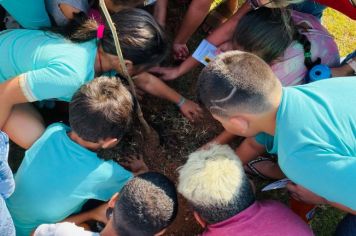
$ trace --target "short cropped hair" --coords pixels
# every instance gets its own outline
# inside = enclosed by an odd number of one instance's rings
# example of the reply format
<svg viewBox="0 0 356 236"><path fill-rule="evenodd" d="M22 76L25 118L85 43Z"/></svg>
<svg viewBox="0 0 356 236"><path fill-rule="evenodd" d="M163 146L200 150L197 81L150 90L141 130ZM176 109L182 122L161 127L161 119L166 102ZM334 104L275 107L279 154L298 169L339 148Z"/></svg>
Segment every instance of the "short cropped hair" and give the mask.
<svg viewBox="0 0 356 236"><path fill-rule="evenodd" d="M201 150L190 154L188 161L179 170L179 179L178 190L188 201L192 205L194 210L209 224L214 224L225 220L239 213L254 203L255 197L250 183L244 172L241 162L232 149L226 145L213 145L207 150Z"/></svg>
<svg viewBox="0 0 356 236"><path fill-rule="evenodd" d="M78 134L78 136L86 141L97 142L100 140L110 138L122 138L124 134L131 124L133 108L133 99L130 93L121 82L120 78L101 76L103 77L96 78L87 84L81 86L79 90L74 95L69 105L69 122L72 130Z"/></svg>
<svg viewBox="0 0 356 236"><path fill-rule="evenodd" d="M239 51L230 51L220 55L206 67L202 71L199 76L197 85L198 91L198 100L205 105L211 113L224 117L228 117L232 115L237 111L255 114L265 112L271 108L271 104L269 100L269 96L276 86L280 84L270 68L264 61L253 54Z"/></svg>
<svg viewBox="0 0 356 236"><path fill-rule="evenodd" d="M176 217L178 208L178 204L177 193L173 182L171 181L165 176L159 173L149 172L138 176L129 181L123 188L119 194L119 200L116 202L113 215L113 222L115 230L118 235L133 236L145 236L154 235L170 225Z"/></svg>

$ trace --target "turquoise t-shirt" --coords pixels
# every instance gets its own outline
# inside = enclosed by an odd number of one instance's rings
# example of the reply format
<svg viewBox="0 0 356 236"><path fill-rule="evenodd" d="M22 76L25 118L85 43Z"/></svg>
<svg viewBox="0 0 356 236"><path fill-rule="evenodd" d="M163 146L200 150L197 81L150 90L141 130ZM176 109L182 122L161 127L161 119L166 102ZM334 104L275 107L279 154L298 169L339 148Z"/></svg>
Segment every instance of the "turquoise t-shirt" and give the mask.
<svg viewBox="0 0 356 236"><path fill-rule="evenodd" d="M0 5L2 5L7 11L22 27L30 29L38 29L42 27L50 27L51 23L48 15L46 9L44 0L0 0Z"/></svg>
<svg viewBox="0 0 356 236"><path fill-rule="evenodd" d="M16 229L17 235L27 235L37 226L44 223L57 223L70 215L79 211L85 202L89 199L96 199L106 201L110 199L114 193L120 191L127 181L132 178L132 173L126 170L121 166L113 161L105 161L99 158L96 153L88 150L71 140L67 134L70 128L60 123L56 123L48 127L45 132L33 145L26 153L24 159L15 176L16 189L14 193L7 201L8 208L13 218Z"/></svg>
<svg viewBox="0 0 356 236"><path fill-rule="evenodd" d="M283 88L283 97L277 114L275 135L274 137L264 134L260 134L256 137L256 141L266 146L269 151L278 154L278 161L281 168L288 178L330 201L339 203L356 211L356 108L356 77L346 77L330 79L299 86Z"/></svg>
<svg viewBox="0 0 356 236"><path fill-rule="evenodd" d="M58 35L48 32L37 30L28 30L20 29L14 30L4 31L0 33L0 83L17 76L22 75L20 82L22 90L29 101L33 101L56 98L65 101L70 101L76 90L81 86L94 78L94 68L97 46L96 41L92 40L84 43L73 43L65 39Z"/></svg>

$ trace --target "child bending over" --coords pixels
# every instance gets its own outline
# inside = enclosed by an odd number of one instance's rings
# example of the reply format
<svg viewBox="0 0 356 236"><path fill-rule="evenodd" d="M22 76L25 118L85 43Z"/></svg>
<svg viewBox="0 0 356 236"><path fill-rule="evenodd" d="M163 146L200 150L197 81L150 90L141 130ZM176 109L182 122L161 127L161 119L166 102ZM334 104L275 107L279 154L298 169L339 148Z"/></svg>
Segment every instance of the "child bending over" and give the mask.
<svg viewBox="0 0 356 236"><path fill-rule="evenodd" d="M178 209L178 199L174 183L165 176L159 173L150 172L139 175L130 180L121 190L113 195L108 203L101 206L93 210L69 217L63 223L51 224L44 224L39 226L34 233L34 236L65 236L70 235L83 236L87 235L108 236L131 235L150 236L158 236L163 234L176 217ZM105 227L100 233L89 232L78 226L89 220L95 220L107 223Z"/></svg>
<svg viewBox="0 0 356 236"><path fill-rule="evenodd" d="M196 220L204 229L203 236L232 235L248 236L253 235L270 235L279 236L292 235L309 236L313 235L311 229L296 215L284 205L276 201L270 200L256 201L251 183L246 176L240 161L232 149L226 145L212 145L206 150L201 150L190 154L188 161L179 170L179 179L178 190L188 201L192 207L194 216Z"/></svg>
<svg viewBox="0 0 356 236"><path fill-rule="evenodd" d="M141 159L135 159L130 164L138 163L137 167L130 172L126 170L113 160L104 160L98 157L96 152L100 149L105 149L113 147L118 144L125 133L128 129L132 119L133 101L129 92L117 78L100 77L83 86L75 93L69 107L69 127L61 123L55 123L48 127L44 133L31 147L26 153L15 177L16 189L14 193L7 201L7 205L14 220L17 235L27 235L40 224L47 223L55 223L63 220L70 215L78 212L88 199L94 199L106 201L117 191L121 189L127 181L137 174L147 171L147 167Z"/></svg>

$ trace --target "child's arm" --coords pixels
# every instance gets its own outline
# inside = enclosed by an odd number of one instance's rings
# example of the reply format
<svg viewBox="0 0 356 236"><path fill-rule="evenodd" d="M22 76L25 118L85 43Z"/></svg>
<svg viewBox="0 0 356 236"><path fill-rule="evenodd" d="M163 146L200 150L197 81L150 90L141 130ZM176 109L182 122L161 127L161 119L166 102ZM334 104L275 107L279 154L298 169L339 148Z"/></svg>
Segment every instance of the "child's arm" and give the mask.
<svg viewBox="0 0 356 236"><path fill-rule="evenodd" d="M108 203L105 203L91 210L81 213L68 217L61 222L70 222L75 224L78 226L90 220L93 220L101 222L106 224L108 220L106 217L106 211L108 207Z"/></svg>
<svg viewBox="0 0 356 236"><path fill-rule="evenodd" d="M214 144L218 144L223 145L229 143L231 141L232 141L235 136L235 135L232 134L225 130L213 139L201 147L200 149L204 149L209 147L210 145Z"/></svg>
<svg viewBox="0 0 356 236"><path fill-rule="evenodd" d="M226 22L221 26L214 31L207 39L212 45L218 46L228 41L232 38L235 28L241 18L251 9L249 4L244 3L232 17ZM185 74L193 69L201 63L196 60L191 55L182 63L176 67L156 67L150 71L159 75L161 79L166 80L173 80Z"/></svg>
<svg viewBox="0 0 356 236"><path fill-rule="evenodd" d="M256 142L255 138L253 137L248 137L250 138L246 138L236 149L236 153L237 155L241 160L243 164L246 164L252 160L256 159L258 156L266 152L266 150L264 146Z"/></svg>
<svg viewBox="0 0 356 236"><path fill-rule="evenodd" d="M155 4L154 11L153 16L154 14L154 17L159 24L160 26L165 27L166 20L167 8L168 4L168 0L157 0Z"/></svg>
<svg viewBox="0 0 356 236"><path fill-rule="evenodd" d="M189 39L203 21L206 16L208 15L210 7L213 1L214 0L193 0L190 5L176 36L173 45L174 56L178 59L184 60L188 56L189 52L186 44Z"/></svg>
<svg viewBox="0 0 356 236"><path fill-rule="evenodd" d="M202 110L199 105L190 100L183 98L182 96L159 79L151 74L145 72L140 74L136 76L134 81L136 86L140 89L152 95L165 99L174 103L178 105L183 115L193 122L198 119L202 117Z"/></svg>

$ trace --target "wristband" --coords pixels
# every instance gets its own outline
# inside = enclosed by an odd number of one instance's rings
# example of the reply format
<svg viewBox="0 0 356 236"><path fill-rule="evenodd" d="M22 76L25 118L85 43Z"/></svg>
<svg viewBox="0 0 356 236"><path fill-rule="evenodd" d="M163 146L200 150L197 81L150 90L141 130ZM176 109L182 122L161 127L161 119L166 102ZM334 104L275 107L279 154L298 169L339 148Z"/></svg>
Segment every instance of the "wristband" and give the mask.
<svg viewBox="0 0 356 236"><path fill-rule="evenodd" d="M183 96L182 96L179 101L176 105L180 108L185 104L186 100Z"/></svg>
<svg viewBox="0 0 356 236"><path fill-rule="evenodd" d="M222 53L221 52L218 48L210 43L206 40L204 39L199 45L198 47L193 54L192 57L206 66L210 62L214 60L218 54Z"/></svg>

